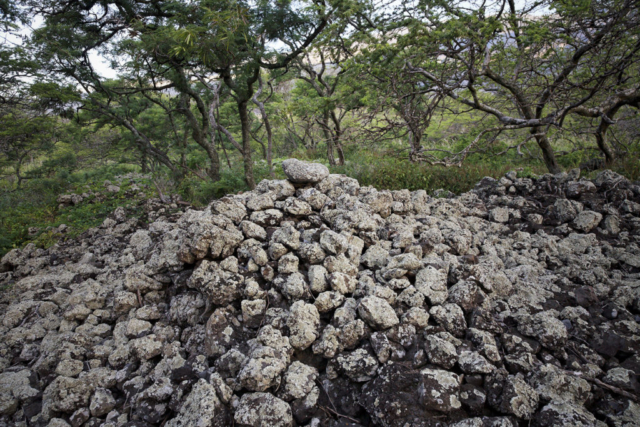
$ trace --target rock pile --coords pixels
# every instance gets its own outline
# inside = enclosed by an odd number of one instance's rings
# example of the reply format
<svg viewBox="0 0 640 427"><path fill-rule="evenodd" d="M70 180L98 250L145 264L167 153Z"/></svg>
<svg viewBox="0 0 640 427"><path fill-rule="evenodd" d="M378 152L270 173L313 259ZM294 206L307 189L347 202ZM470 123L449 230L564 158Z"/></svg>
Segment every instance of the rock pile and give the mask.
<svg viewBox="0 0 640 427"><path fill-rule="evenodd" d="M379 191L342 175L329 175L325 167L291 160L284 165L289 180L261 182L254 191L215 200L208 208L171 215L156 210L149 225L119 214L77 239L43 250L31 246L9 252L0 262L0 282L5 286L0 303L0 425L35 426L381 426L631 426L640 424L640 235L640 187L607 170L593 181L581 180L576 172L527 180L510 173L499 180L485 179L472 191L453 198L433 198L423 191Z"/></svg>
<svg viewBox="0 0 640 427"><path fill-rule="evenodd" d="M108 179L103 182L104 192L98 192L91 190L90 185L85 185L84 192L80 194L73 193L61 195L57 197L57 202L60 209L69 206L75 206L85 202L93 203L98 202L102 202L108 198L112 197L121 191L121 188L124 183L132 183L128 187L123 196L127 198L144 198L145 194L141 190L149 186L143 182L151 180L149 175L134 173L128 173L116 177L116 184L112 184Z"/></svg>

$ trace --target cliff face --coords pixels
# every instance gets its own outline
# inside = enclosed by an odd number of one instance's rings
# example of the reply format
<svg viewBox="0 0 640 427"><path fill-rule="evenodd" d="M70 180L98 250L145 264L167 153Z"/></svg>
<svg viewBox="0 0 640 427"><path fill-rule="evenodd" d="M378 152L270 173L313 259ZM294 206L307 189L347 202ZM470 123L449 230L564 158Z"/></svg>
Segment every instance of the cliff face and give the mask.
<svg viewBox="0 0 640 427"><path fill-rule="evenodd" d="M498 181L486 178L473 191L451 198L433 198L423 191L377 191L345 176L329 175L325 167L289 160L283 165L289 180L261 182L254 191L219 199L203 210L166 215L161 201L148 201L149 223L126 217L121 210L80 238L43 250L31 246L8 253L0 262L0 282L5 286L0 303L0 425L215 426L335 426L358 425L401 426L546 426L639 425L640 359L640 187L607 170L592 181L578 179L577 173L523 180L510 173Z"/></svg>

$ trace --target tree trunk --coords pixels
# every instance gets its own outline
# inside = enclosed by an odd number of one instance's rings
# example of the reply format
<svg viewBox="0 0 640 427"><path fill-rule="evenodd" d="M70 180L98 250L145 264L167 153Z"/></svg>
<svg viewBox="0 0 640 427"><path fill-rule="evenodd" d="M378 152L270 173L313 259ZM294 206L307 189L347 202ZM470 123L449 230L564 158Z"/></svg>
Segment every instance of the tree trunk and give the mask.
<svg viewBox="0 0 640 427"><path fill-rule="evenodd" d="M211 165L209 169L207 169L207 174L213 182L217 182L221 179L220 170L220 161L219 156L215 147L211 144L205 144L207 153L210 159Z"/></svg>
<svg viewBox="0 0 640 427"><path fill-rule="evenodd" d="M143 148L141 155L141 165L142 173L145 174L148 172L147 157L146 149L145 151Z"/></svg>
<svg viewBox="0 0 640 427"><path fill-rule="evenodd" d="M345 164L345 157L343 148L339 138L337 136L334 140L334 145L336 149L338 155L338 159L336 163L336 165L341 165L341 166Z"/></svg>
<svg viewBox="0 0 640 427"><path fill-rule="evenodd" d="M602 121L595 134L596 142L600 150L605 156L605 161L606 165L611 165L615 159L615 155L608 145L606 143L606 133L609 126Z"/></svg>
<svg viewBox="0 0 640 427"><path fill-rule="evenodd" d="M327 154L328 160L330 165L335 166L336 162L334 154L334 150L332 138L328 135L328 131L325 131L325 136L327 140Z"/></svg>
<svg viewBox="0 0 640 427"><path fill-rule="evenodd" d="M597 145L600 150L605 156L605 162L607 166L611 165L615 159L615 154L606 142L606 134L611 122L606 120L602 117L599 125L596 131L595 136ZM612 121L619 109L619 106L617 105L607 111L605 115Z"/></svg>
<svg viewBox="0 0 640 427"><path fill-rule="evenodd" d="M210 160L210 166L207 170L207 174L213 182L220 180L220 160L214 142L207 141L210 130L212 133L211 125L208 120L207 111L202 101L199 97L193 96L202 118L202 124L200 124L190 108L191 99L187 93L182 93L181 98L182 107L181 109L191 127L192 133L192 137L196 143L204 149Z"/></svg>
<svg viewBox="0 0 640 427"><path fill-rule="evenodd" d="M333 138L330 132L328 123L329 117L328 113L325 113L322 120L321 125L323 133L327 146L327 154L328 160L330 165L335 166L336 162L334 154L334 149Z"/></svg>
<svg viewBox="0 0 640 427"><path fill-rule="evenodd" d="M536 141L542 152L544 162L547 167L548 171L553 174L557 174L563 171L557 162L555 155L546 134L538 134L539 129L535 127L531 129L531 133L535 135Z"/></svg>
<svg viewBox="0 0 640 427"><path fill-rule="evenodd" d="M273 179L275 178L272 161L273 155L273 138L271 124L265 109L263 102L259 101L259 97L262 92L263 87L262 80L259 76L258 78L259 86L259 90L255 93L252 99L255 104L259 107L265 128L267 136L267 146L266 150L263 142L259 141L262 146L264 155L268 165L270 177Z"/></svg>
<svg viewBox="0 0 640 427"><path fill-rule="evenodd" d="M17 188L20 188L22 183L23 177L21 177L20 172L21 169L22 157L15 168L17 181Z"/></svg>
<svg viewBox="0 0 640 427"><path fill-rule="evenodd" d="M333 122L334 126L333 139L333 144L335 147L338 154L338 161L335 163L338 165L345 165L345 160L344 151L341 142L342 131L340 125L340 121L332 110L331 114L331 118Z"/></svg>
<svg viewBox="0 0 640 427"><path fill-rule="evenodd" d="M243 152L242 152L245 175L245 181L250 189L254 189L256 185L254 176L250 142L251 141L250 130L250 123L247 106L248 100L238 101L238 109L240 117L242 137L242 144Z"/></svg>
<svg viewBox="0 0 640 427"><path fill-rule="evenodd" d="M421 136L409 129L409 141L410 149L409 160L412 162L418 162L418 155L421 148Z"/></svg>

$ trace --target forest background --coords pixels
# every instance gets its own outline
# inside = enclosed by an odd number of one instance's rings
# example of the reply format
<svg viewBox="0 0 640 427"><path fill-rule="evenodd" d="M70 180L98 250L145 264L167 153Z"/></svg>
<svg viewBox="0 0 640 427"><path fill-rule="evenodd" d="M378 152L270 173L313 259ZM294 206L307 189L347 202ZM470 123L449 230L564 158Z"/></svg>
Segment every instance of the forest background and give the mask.
<svg viewBox="0 0 640 427"><path fill-rule="evenodd" d="M277 1L257 0L0 0L0 255L29 241L44 247L97 225L119 205L133 214L143 212L146 199L153 197L179 204L201 206L215 198L254 187L262 179L282 176L278 163L289 157L324 163L335 173L343 173L381 189L424 189L435 196L467 191L485 175L497 178L514 169L521 176L560 172L579 167L587 175L606 166L636 180L640 174L640 0L498 0L478 1L414 0L410 1L346 0ZM76 198L59 199L66 194L78 194Z"/></svg>

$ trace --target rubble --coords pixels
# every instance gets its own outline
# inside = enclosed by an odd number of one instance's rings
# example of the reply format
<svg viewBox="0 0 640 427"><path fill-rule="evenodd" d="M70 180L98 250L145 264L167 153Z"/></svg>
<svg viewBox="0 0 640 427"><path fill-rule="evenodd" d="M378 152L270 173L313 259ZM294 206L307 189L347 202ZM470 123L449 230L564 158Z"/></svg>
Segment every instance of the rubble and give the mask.
<svg viewBox="0 0 640 427"><path fill-rule="evenodd" d="M329 173L328 168L291 159L282 164L288 180L263 181L252 191L220 198L203 209L169 210L161 200L147 202L148 223L130 218L119 208L100 226L44 250L31 245L7 253L0 262L0 416L0 425L35 426L320 426L371 425L380 426L627 426L640 425L640 185L606 170L593 180L581 179L578 172L521 179L513 172L499 180L484 178L471 192L447 198L431 197L424 191L389 191L360 186L355 179ZM89 196L65 195L57 201L65 205L85 203Z"/></svg>

